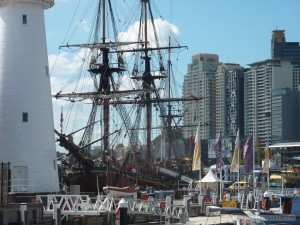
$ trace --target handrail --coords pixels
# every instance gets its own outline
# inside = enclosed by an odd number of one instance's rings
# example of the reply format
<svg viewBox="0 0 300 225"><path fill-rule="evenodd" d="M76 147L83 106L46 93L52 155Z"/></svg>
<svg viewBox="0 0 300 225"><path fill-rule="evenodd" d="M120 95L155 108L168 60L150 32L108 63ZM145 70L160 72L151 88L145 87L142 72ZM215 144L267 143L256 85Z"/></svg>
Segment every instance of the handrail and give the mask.
<svg viewBox="0 0 300 225"><path fill-rule="evenodd" d="M118 204L121 199L118 198L108 197L104 195L99 195L95 198L92 198L87 195L59 195L53 194L51 195L36 195L36 201L42 203L43 203L43 210L45 214L53 214L54 207L55 203L61 211L61 215L65 216L72 215L106 215L109 213L115 214L116 209L118 208ZM179 219L184 207L178 206L173 205L172 202L157 200L153 198L149 198L148 200L134 199L125 199L128 204L128 214L154 215L155 216L159 215L168 218L175 218ZM164 202L164 204L160 203Z"/></svg>

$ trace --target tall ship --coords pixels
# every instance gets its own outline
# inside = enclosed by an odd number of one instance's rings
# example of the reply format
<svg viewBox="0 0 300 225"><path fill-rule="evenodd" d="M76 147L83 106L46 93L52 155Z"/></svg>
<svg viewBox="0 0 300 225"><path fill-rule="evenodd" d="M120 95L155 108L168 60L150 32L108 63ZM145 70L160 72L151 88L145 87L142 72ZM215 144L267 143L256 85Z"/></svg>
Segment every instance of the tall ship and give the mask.
<svg viewBox="0 0 300 225"><path fill-rule="evenodd" d="M101 192L109 187L139 187L143 189L147 186L163 189L176 188L179 179L188 183L192 181L192 148L182 136L182 101L199 101L200 97L181 98L182 91L173 69L173 54L179 59L179 55L186 47L179 44L176 27L163 19L153 0L127 1L98 0L84 7L85 12L95 11L91 22L93 26L86 42L79 44L68 42L60 47L64 51L72 52L79 57L80 64L78 71L64 87L52 96L59 102L64 101L61 113L61 124L55 131L58 144L68 152L68 156L61 159L62 177L66 185L79 184L82 192ZM84 21L88 18L83 17L80 21Z"/></svg>

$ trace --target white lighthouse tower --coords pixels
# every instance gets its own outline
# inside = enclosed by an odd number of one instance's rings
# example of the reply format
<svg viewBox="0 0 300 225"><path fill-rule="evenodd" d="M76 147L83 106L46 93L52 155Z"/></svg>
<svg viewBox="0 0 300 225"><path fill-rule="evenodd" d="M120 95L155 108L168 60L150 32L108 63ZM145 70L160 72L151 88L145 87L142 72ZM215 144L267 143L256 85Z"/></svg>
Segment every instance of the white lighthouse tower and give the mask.
<svg viewBox="0 0 300 225"><path fill-rule="evenodd" d="M0 0L0 162L10 162L11 176L10 191L21 192L55 192L59 190L54 131L52 104L49 73L44 16L44 10L54 5L54 0Z"/></svg>

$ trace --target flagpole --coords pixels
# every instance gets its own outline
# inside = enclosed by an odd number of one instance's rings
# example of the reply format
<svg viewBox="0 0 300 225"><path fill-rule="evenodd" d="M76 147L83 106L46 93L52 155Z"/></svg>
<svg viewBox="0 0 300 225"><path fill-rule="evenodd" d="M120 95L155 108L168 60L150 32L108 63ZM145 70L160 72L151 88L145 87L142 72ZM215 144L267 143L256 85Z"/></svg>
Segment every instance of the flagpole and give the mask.
<svg viewBox="0 0 300 225"><path fill-rule="evenodd" d="M269 146L269 140L268 143L268 172L267 177L268 175L267 179L268 185L268 193L270 191L269 188L269 180L270 174L269 176L270 166L271 154L271 150Z"/></svg>
<svg viewBox="0 0 300 225"><path fill-rule="evenodd" d="M220 194L219 198L221 202L222 198L222 140L221 131L220 129L218 136L217 134L217 139L215 144L214 147L215 152L216 156L216 172L219 173L220 173L220 188L219 192ZM218 194L218 191L217 192Z"/></svg>
<svg viewBox="0 0 300 225"><path fill-rule="evenodd" d="M270 191L269 188L269 171L270 165L271 151L269 147L269 141L267 144L267 155L268 159L267 170L268 171L267 174L267 178L268 192ZM266 158L264 163L265 165L266 163Z"/></svg>
<svg viewBox="0 0 300 225"><path fill-rule="evenodd" d="M221 203L222 199L222 161L221 159L221 163L220 176L220 197L219 198Z"/></svg>
<svg viewBox="0 0 300 225"><path fill-rule="evenodd" d="M253 142L252 146L253 160L252 170L253 182L253 195L255 198L255 186L257 186L255 179L254 167L255 165L255 151L254 147L256 143L255 144L256 137L255 139L256 135L253 135Z"/></svg>
<svg viewBox="0 0 300 225"><path fill-rule="evenodd" d="M267 179L268 191L269 193L269 168L268 170L267 177L268 175Z"/></svg>
<svg viewBox="0 0 300 225"><path fill-rule="evenodd" d="M201 162L201 156L199 159L199 163L200 167L199 170L199 174L200 188L200 196L202 193L202 186L201 181L202 177L201 172L202 174L201 165L202 167ZM200 147L201 145L201 140L200 142Z"/></svg>
<svg viewBox="0 0 300 225"><path fill-rule="evenodd" d="M237 133L238 137L238 140L236 146L237 144L238 158L238 203L240 203L240 148L239 144L240 146L239 133L239 128Z"/></svg>

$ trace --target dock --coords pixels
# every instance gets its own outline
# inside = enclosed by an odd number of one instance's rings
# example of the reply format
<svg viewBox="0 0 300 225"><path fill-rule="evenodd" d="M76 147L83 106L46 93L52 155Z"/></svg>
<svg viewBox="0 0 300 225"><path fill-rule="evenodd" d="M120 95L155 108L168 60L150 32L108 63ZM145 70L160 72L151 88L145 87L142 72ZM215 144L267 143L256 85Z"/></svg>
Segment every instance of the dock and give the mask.
<svg viewBox="0 0 300 225"><path fill-rule="evenodd" d="M198 202L193 202L185 196L183 199L174 199L167 198L163 200L151 198L147 200L129 198L129 199L116 199L102 195L91 197L88 195L69 195L49 194L47 195L36 195L36 202L16 204L10 209L10 213L14 214L16 218L22 217L22 206L24 210L23 217L29 222L24 224L48 225L57 224L54 222L58 217L61 225L117 225L116 214L119 202L123 200L128 204L127 212L128 224L162 224L166 225L177 224L206 225L216 224L231 225L237 224L236 220L243 221L239 224L248 224L249 218L241 209L231 207L223 208L212 204L212 202L205 203L201 206ZM16 219L13 223L5 223L5 215L7 208L0 212L2 216L2 224L6 225L10 224L18 224Z"/></svg>

